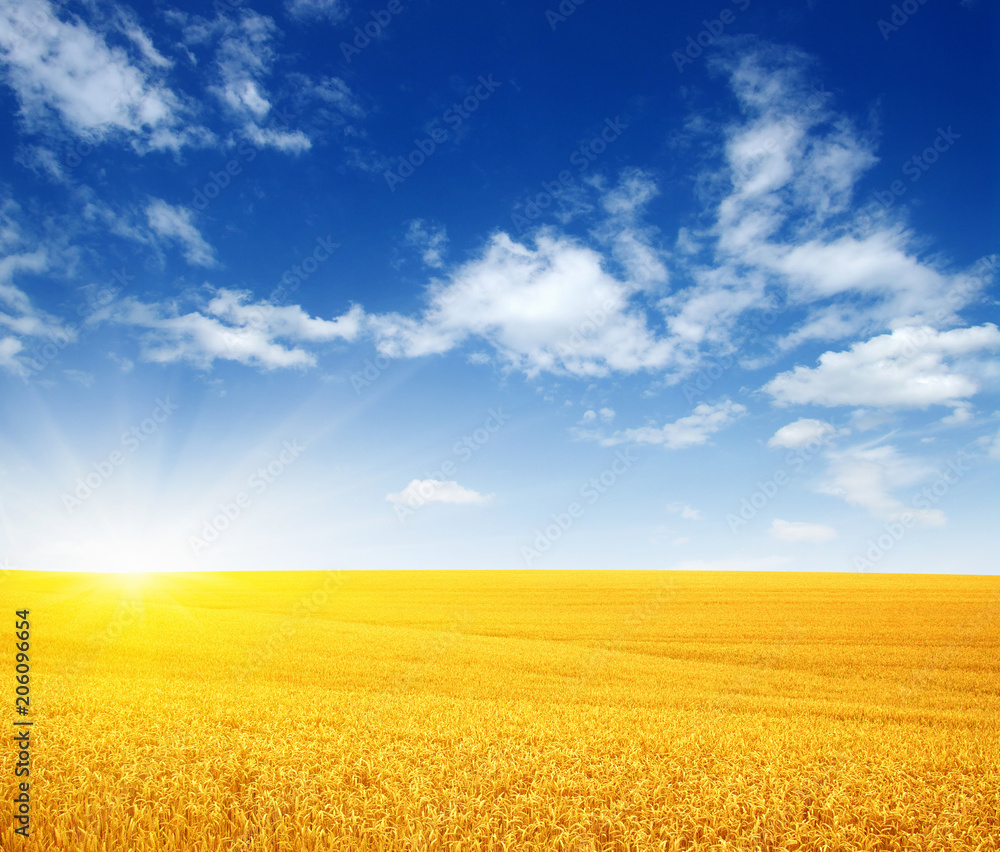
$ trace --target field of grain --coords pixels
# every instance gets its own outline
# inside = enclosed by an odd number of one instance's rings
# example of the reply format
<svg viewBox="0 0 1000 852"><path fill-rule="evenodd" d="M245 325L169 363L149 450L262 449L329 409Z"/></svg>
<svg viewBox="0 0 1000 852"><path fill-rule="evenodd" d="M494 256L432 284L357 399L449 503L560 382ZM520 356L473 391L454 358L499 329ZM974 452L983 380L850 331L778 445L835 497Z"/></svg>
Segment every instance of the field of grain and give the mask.
<svg viewBox="0 0 1000 852"><path fill-rule="evenodd" d="M1000 577L600 572L67 575L11 573L1 582L13 646L14 609L30 608L32 641L32 838L15 836L8 804L0 828L2 850L76 850L80 852L256 850L816 850L1000 850ZM13 751L5 748L0 786L6 803L13 802Z"/></svg>

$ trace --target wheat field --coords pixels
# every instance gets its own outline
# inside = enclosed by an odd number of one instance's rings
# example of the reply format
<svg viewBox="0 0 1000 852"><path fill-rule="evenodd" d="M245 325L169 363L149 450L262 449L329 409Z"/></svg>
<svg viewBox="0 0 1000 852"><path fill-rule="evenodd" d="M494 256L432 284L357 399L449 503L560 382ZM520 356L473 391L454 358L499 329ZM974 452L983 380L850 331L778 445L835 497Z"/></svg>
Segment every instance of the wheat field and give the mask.
<svg viewBox="0 0 1000 852"><path fill-rule="evenodd" d="M13 609L31 609L32 783L31 837L14 835L8 804L0 831L2 850L109 852L168 850L414 850L1000 850L1000 581L998 577L610 572L393 572L94 575L11 573L0 584L13 626ZM2 753L4 802L14 800L13 751Z"/></svg>

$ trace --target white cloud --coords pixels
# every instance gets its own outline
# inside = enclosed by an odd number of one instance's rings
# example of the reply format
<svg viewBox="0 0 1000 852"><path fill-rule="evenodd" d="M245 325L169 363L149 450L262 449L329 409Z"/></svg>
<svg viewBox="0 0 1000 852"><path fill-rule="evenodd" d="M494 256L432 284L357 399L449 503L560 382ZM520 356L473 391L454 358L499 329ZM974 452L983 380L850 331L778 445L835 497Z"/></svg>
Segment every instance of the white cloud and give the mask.
<svg viewBox="0 0 1000 852"><path fill-rule="evenodd" d="M939 526L945 524L945 516L939 509L920 511L908 508L892 494L894 490L914 485L933 473L934 469L926 463L903 455L892 445L867 444L841 451L830 452L828 457L827 480L819 486L820 492L839 497L850 505L868 510L875 517L885 520L895 519L907 511L923 526Z"/></svg>
<svg viewBox="0 0 1000 852"><path fill-rule="evenodd" d="M642 427L624 430L601 442L606 445L627 442L662 445L670 449L679 449L706 444L710 436L729 425L746 412L746 407L726 399L717 404L702 403L696 406L692 414L660 427Z"/></svg>
<svg viewBox="0 0 1000 852"><path fill-rule="evenodd" d="M667 505L667 511L676 514L680 514L682 518L689 520L702 520L702 515L698 510L687 504L681 503L672 503Z"/></svg>
<svg viewBox="0 0 1000 852"><path fill-rule="evenodd" d="M271 147L286 153L297 154L310 149L312 145L310 138L302 131L289 131L270 128L263 128L251 123L243 129L252 142L262 147Z"/></svg>
<svg viewBox="0 0 1000 852"><path fill-rule="evenodd" d="M342 78L325 76L320 78L314 83L304 75L291 77L299 89L308 91L310 95L331 106L344 115L355 118L361 118L365 116L366 110L358 101L354 94Z"/></svg>
<svg viewBox="0 0 1000 852"><path fill-rule="evenodd" d="M0 337L0 368L1 368L15 375L25 375L26 371L25 364L17 357L24 346L19 339L11 336L5 337Z"/></svg>
<svg viewBox="0 0 1000 852"><path fill-rule="evenodd" d="M132 41L149 64L154 67L164 69L172 67L174 63L158 51L149 37L131 16L127 16L122 26L123 33Z"/></svg>
<svg viewBox="0 0 1000 852"><path fill-rule="evenodd" d="M782 337L770 330L769 348L780 352L814 339L833 340L880 332L902 324L956 325L955 311L979 296L989 275L977 277L966 271L950 272L937 262L920 260L921 241L899 221L873 218L851 206L858 179L876 162L870 134L856 128L846 117L831 110L832 97L809 83L810 60L798 51L758 42L742 44L715 61L728 74L742 114L726 126L723 168L705 171L699 178L708 198L717 197L714 225L696 245L684 231L678 244L691 286L677 289L662 302L669 330L698 347L735 345L746 332L739 322L748 312L782 305L806 316Z"/></svg>
<svg viewBox="0 0 1000 852"><path fill-rule="evenodd" d="M371 319L379 351L393 358L445 353L475 340L490 343L502 363L533 378L543 372L584 377L657 370L666 384L680 383L711 358L727 357L740 364L768 364L781 352L815 339L844 339L896 329L893 335L906 336L905 325L936 332L959 321L954 312L979 295L988 277L948 271L935 262L920 260L919 240L898 222L870 222L851 208L857 180L876 162L871 136L831 109L832 96L810 86L808 58L796 51L756 42L720 60L741 108L739 116L723 128L722 164L698 177L705 196L714 206L715 221L693 241L686 235L673 255L659 248L656 229L640 225L640 216L659 190L651 174L627 168L610 189L599 175L584 182L581 192L598 194L587 243L542 227L521 243L505 233L494 234L478 256L430 282L427 308L418 315L385 314ZM425 258L434 268L445 269L443 255L429 245ZM793 395L786 375L769 384L768 389ZM762 354L740 351L747 338L771 351ZM775 314L755 331L749 323L769 311ZM924 382L924 372L915 369L912 390ZM412 238L427 240L416 224ZM784 311L786 319L777 327L773 318ZM788 331L787 317L802 318Z"/></svg>
<svg viewBox="0 0 1000 852"><path fill-rule="evenodd" d="M987 444L987 453L989 458L996 461L1000 461L1000 430Z"/></svg>
<svg viewBox="0 0 1000 852"><path fill-rule="evenodd" d="M236 113L249 114L255 121L263 118L272 107L262 88L262 78L269 75L274 58L273 41L277 34L277 28L271 18L252 11L246 11L236 20L221 17L218 24L224 29L216 53L216 64L220 77L220 84L214 87L215 94Z"/></svg>
<svg viewBox="0 0 1000 852"><path fill-rule="evenodd" d="M810 418L802 418L779 429L768 442L769 447L780 447L792 449L798 449L815 444L823 444L838 434L845 433L850 430L838 430L830 423Z"/></svg>
<svg viewBox="0 0 1000 852"><path fill-rule="evenodd" d="M813 369L800 366L779 375L764 386L764 390L773 396L778 404L863 405L879 408L927 408L930 404L960 406L963 399L977 393L980 385L966 372L981 372L981 368L971 356L1000 347L1000 329L989 323L985 325L942 332L926 326L898 328L891 333L853 344L848 351L824 353L819 359L819 366ZM960 367L946 362L962 359Z"/></svg>
<svg viewBox="0 0 1000 852"><path fill-rule="evenodd" d="M124 373L130 373L134 368L134 363L131 359L119 355L113 352L108 352L107 357L108 359L118 366L119 370Z"/></svg>
<svg viewBox="0 0 1000 852"><path fill-rule="evenodd" d="M348 8L344 0L286 0L285 7L288 14L294 19L305 22L317 20L324 20L330 23L336 23L342 20L348 14Z"/></svg>
<svg viewBox="0 0 1000 852"><path fill-rule="evenodd" d="M387 494L386 501L415 508L434 502L460 504L486 504L493 498L492 494L485 495L459 485L456 481L441 481L433 479L420 480L414 479L400 492Z"/></svg>
<svg viewBox="0 0 1000 852"><path fill-rule="evenodd" d="M610 423L615 418L616 414L614 410L605 406L598 411L590 410L585 411L581 417L580 424L587 424L595 422L599 417L603 423Z"/></svg>
<svg viewBox="0 0 1000 852"><path fill-rule="evenodd" d="M416 219L409 222L406 238L408 244L420 250L423 262L429 267L440 270L444 265L444 254L448 240L446 230L443 226L433 224L429 225L422 219Z"/></svg>
<svg viewBox="0 0 1000 852"><path fill-rule="evenodd" d="M215 56L218 81L209 87L233 117L243 123L243 131L250 140L260 147L272 147L287 153L299 153L311 149L312 141L305 132L262 125L264 121L274 114L272 98L264 80L271 75L276 56L274 44L280 33L272 18L245 8L235 19L220 17L212 24L205 26L191 37L206 39L217 29L221 34Z"/></svg>
<svg viewBox="0 0 1000 852"><path fill-rule="evenodd" d="M599 253L565 236L538 235L535 249L513 241L506 233L494 235L480 256L458 267L445 281L435 281L429 291L430 304L418 320L392 313L371 318L380 352L391 357L410 357L447 352L476 336L491 343L503 361L533 377L543 370L580 376L602 376L614 369L629 372L663 366L670 360L671 346L657 339L647 325L645 313L629 305L629 287L604 271Z"/></svg>
<svg viewBox="0 0 1000 852"><path fill-rule="evenodd" d="M131 58L122 47L109 46L105 37L78 18L62 21L48 0L0 0L0 57L7 68L7 79L18 95L23 117L33 129L45 129L56 115L71 132L88 139L103 140L116 133L128 134L138 148L179 150L183 145L206 140L206 130L190 125L179 97L154 77L166 65L148 37L133 24L126 32L140 54Z"/></svg>
<svg viewBox="0 0 1000 852"><path fill-rule="evenodd" d="M951 414L942 418L940 422L950 425L960 425L971 421L974 417L974 407L969 403L961 402L956 404Z"/></svg>
<svg viewBox="0 0 1000 852"><path fill-rule="evenodd" d="M602 205L607 212L615 216L630 217L635 215L647 205L650 200L659 194L658 188L650 175L640 170L632 169L624 172L617 186L603 193L601 200Z"/></svg>
<svg viewBox="0 0 1000 852"><path fill-rule="evenodd" d="M837 537L836 530L828 525L803 522L794 522L778 519L774 519L768 531L771 537L783 541L797 543L801 542L820 543L828 541Z"/></svg>
<svg viewBox="0 0 1000 852"><path fill-rule="evenodd" d="M193 265L211 267L216 265L214 253L211 247L192 223L192 211L182 206L172 206L160 199L153 198L148 204L145 211L149 225L157 235L178 241L183 248L186 260Z"/></svg>
<svg viewBox="0 0 1000 852"><path fill-rule="evenodd" d="M249 293L219 289L202 312L194 311L182 314L175 303L146 304L133 299L126 299L95 317L143 329L142 353L145 360L162 363L187 361L204 368L209 368L216 359L229 360L266 369L311 367L316 364L315 355L296 344L329 342L338 340L353 341L361 332L365 314L355 305L347 313L331 320L310 317L299 305L279 306L265 302L248 303ZM287 341L291 346L283 345L277 340Z"/></svg>
<svg viewBox="0 0 1000 852"><path fill-rule="evenodd" d="M0 369L25 378L31 371L32 359L24 344L29 341L36 344L57 344L61 347L77 338L76 329L36 306L26 292L13 283L15 278L27 274L38 274L50 270L49 250L37 247L37 240L22 233L17 221L20 210L14 202L0 204Z"/></svg>
<svg viewBox="0 0 1000 852"><path fill-rule="evenodd" d="M73 369L65 369L61 372L71 380L79 384L84 388L88 388L92 386L95 380L94 374L84 371Z"/></svg>

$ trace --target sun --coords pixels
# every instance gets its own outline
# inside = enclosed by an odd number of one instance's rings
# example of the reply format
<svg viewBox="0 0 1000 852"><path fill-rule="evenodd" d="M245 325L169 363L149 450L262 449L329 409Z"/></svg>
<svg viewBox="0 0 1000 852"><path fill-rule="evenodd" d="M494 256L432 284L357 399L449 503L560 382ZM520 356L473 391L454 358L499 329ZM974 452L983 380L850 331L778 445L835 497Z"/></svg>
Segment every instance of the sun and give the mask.
<svg viewBox="0 0 1000 852"><path fill-rule="evenodd" d="M181 572L196 569L190 551L179 537L148 532L144 534L118 531L110 531L74 543L72 550L73 570L141 577L164 572Z"/></svg>

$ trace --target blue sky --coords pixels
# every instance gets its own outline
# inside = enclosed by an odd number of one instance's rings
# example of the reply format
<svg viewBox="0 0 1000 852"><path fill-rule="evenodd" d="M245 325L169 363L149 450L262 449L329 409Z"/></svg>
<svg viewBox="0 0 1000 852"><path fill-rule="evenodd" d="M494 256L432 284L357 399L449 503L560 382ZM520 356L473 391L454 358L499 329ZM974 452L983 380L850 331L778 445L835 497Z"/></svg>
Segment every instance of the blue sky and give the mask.
<svg viewBox="0 0 1000 852"><path fill-rule="evenodd" d="M12 568L70 570L412 568L586 568L996 572L1000 409L997 404L997 11L986 2L720 2L683 5L552 2L482 4L321 0L137 5L0 0L0 561Z"/></svg>

